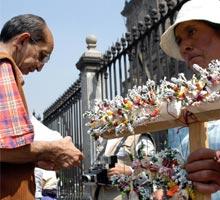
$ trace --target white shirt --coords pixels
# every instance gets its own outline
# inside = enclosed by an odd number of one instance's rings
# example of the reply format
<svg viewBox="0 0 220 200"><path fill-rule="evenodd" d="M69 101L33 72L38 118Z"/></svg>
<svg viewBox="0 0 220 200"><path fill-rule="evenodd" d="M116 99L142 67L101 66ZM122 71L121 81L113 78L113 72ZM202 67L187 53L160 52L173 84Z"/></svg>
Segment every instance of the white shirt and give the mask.
<svg viewBox="0 0 220 200"><path fill-rule="evenodd" d="M36 187L35 198L41 198L42 196L42 186L43 178L46 182L45 186L49 188L43 188L45 189L52 189L57 188L57 182L58 182L55 171L50 171L44 170L40 168L35 168L35 183ZM50 141L62 139L62 137L60 133L56 131L50 129L43 124L33 116L30 117L30 118L34 128L34 133L35 133L34 137L34 141Z"/></svg>

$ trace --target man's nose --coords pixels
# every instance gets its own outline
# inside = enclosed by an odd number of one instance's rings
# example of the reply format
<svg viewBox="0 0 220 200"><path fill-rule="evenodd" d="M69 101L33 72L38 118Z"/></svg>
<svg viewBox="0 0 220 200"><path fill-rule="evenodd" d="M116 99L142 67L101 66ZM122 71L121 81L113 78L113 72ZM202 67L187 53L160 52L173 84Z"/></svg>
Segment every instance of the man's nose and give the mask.
<svg viewBox="0 0 220 200"><path fill-rule="evenodd" d="M44 65L45 64L40 63L37 67L37 71L40 72L42 69Z"/></svg>

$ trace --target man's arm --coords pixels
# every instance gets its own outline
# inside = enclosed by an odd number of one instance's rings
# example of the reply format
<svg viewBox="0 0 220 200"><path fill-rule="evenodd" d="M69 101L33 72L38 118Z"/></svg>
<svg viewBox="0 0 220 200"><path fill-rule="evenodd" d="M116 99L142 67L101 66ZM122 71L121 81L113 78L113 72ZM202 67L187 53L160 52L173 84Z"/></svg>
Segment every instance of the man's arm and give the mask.
<svg viewBox="0 0 220 200"><path fill-rule="evenodd" d="M28 113L25 107L25 104L22 99L22 95L19 90L18 85L20 85L19 77L16 82L11 63L6 60L0 60L0 101L1 99L0 108L0 148L5 149L11 149L23 146L29 144L33 141L34 134L33 127L31 123L29 118Z"/></svg>
<svg viewBox="0 0 220 200"><path fill-rule="evenodd" d="M31 144L26 145L21 147L10 149L0 149L0 160L1 162L14 163L21 163L34 162L38 161L38 159L39 155L43 153L45 151L50 151L51 144L49 142L37 141L38 142L34 142Z"/></svg>
<svg viewBox="0 0 220 200"><path fill-rule="evenodd" d="M76 148L72 142L70 136L63 139L51 142L41 141L33 142L33 127L31 123L27 112L25 108L15 80L11 64L10 62L0 62L0 94L1 98L0 111L0 161L10 163L20 163L37 162L38 166L47 169L52 169L57 170L63 168L67 168L75 166L79 164L83 157L82 153Z"/></svg>
<svg viewBox="0 0 220 200"><path fill-rule="evenodd" d="M35 162L39 164L41 168L42 167L46 169L50 169L57 170L64 168L70 168L68 167L78 166L83 158L83 154L74 146L70 137L64 137L66 138L60 140L48 142L49 141L38 141L31 143L31 144L16 148L12 149L0 149L0 161L2 162L13 163L20 163Z"/></svg>

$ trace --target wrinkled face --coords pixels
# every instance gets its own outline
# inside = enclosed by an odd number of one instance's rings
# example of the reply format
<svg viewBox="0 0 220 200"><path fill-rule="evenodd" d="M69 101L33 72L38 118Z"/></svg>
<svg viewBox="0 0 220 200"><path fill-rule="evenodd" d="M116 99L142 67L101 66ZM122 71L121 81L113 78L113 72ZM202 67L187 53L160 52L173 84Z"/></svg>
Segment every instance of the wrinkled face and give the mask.
<svg viewBox="0 0 220 200"><path fill-rule="evenodd" d="M35 70L40 71L43 67L45 63L49 60L51 52L52 52L54 44L53 39L53 37L49 29L47 27L45 30L45 43L41 42L37 42L32 39L31 37L28 39L28 43L23 48L23 50L21 50L21 54L23 55L17 64L22 73L26 75L27 74L30 72L34 72ZM32 44L30 41L32 40Z"/></svg>
<svg viewBox="0 0 220 200"><path fill-rule="evenodd" d="M191 68L193 64L197 64L202 67L206 68L208 64L211 60L216 59L220 59L220 32L219 32L211 27L206 23L202 21L194 20L190 21L188 21L181 23L176 27L175 31L176 41L179 46L180 50L180 53L183 58Z"/></svg>

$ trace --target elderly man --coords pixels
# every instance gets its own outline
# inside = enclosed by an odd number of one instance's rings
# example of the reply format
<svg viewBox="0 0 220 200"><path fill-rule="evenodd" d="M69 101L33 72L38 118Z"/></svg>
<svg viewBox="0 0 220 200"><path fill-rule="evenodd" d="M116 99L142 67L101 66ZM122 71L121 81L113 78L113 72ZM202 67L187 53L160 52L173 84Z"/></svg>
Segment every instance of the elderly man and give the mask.
<svg viewBox="0 0 220 200"><path fill-rule="evenodd" d="M34 132L28 113L24 94L22 88L23 81L22 74L27 74L36 70L40 72L47 60L48 61L54 45L53 36L46 23L41 17L29 14L17 16L8 21L3 27L0 36L0 161L1 166L0 199L7 200L30 200L34 199L34 192L35 188L34 181L34 168L36 164L40 167L47 169L58 170L63 168L67 168L79 165L83 157L82 153L76 148L69 137L55 141L39 141L33 142Z"/></svg>

